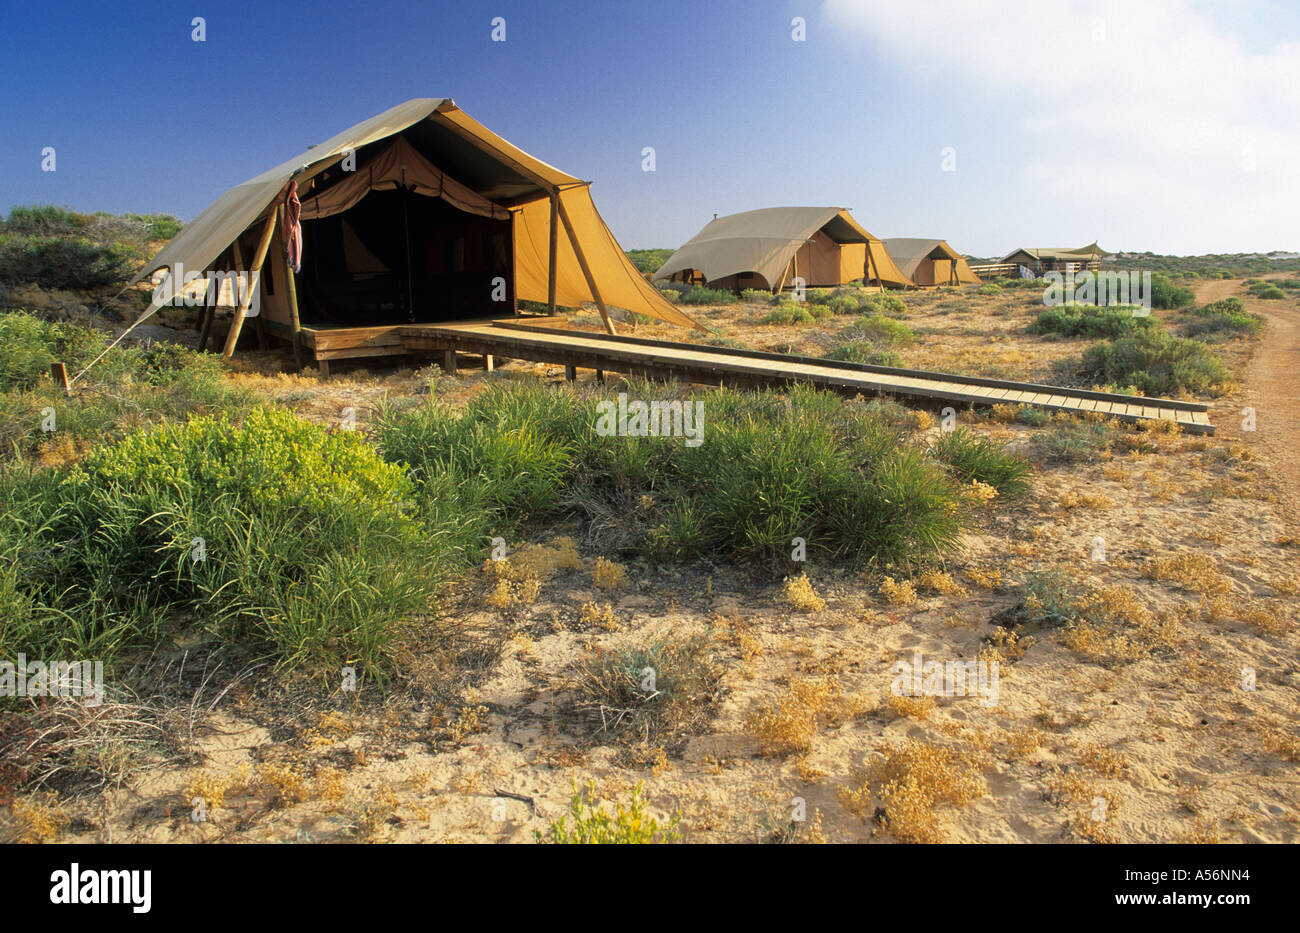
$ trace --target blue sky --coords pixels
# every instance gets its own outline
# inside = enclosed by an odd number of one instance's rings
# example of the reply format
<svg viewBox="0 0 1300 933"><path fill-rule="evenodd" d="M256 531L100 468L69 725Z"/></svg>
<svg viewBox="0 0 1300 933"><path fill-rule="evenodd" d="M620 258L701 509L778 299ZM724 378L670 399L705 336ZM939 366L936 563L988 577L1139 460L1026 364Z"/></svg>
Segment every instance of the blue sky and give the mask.
<svg viewBox="0 0 1300 933"><path fill-rule="evenodd" d="M309 4L221 2L20 4L5 0L0 22L0 209L31 203L63 204L82 210L169 212L190 220L222 191L350 125L408 98L451 96L469 113L532 154L590 180L601 212L624 247L678 246L716 213L787 204L845 205L876 236L938 236L972 255L1000 255L1020 245L1069 246L1098 240L1105 248L1190 253L1300 248L1300 5L1264 2L1235 6L1174 0L1145 3L911 3L835 0L631 4L618 2L355 3L326 0ZM41 172L41 150L56 147L57 171ZM494 16L506 17L506 42L490 41ZM191 41L192 17L206 18L206 42ZM645 146L655 147L656 172L641 171ZM806 41L792 38L795 16L806 21Z"/></svg>

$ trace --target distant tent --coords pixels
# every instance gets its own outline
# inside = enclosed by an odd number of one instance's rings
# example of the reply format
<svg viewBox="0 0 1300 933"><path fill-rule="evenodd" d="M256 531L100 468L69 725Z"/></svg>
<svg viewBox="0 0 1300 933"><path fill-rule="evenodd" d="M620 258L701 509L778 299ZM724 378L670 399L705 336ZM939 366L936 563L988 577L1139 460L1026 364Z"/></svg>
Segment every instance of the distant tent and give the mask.
<svg viewBox="0 0 1300 933"><path fill-rule="evenodd" d="M1017 263L1038 272L1065 268L1067 264L1077 266L1098 263L1107 253L1095 242L1087 246L1078 248L1018 248L1001 259L1000 263Z"/></svg>
<svg viewBox="0 0 1300 933"><path fill-rule="evenodd" d="M521 300L576 308L588 301L619 308L687 327L700 326L668 301L634 268L599 215L589 194L589 184L525 153L468 116L449 99L413 99L365 121L225 193L168 243L136 276L135 282L158 270L183 267L185 274L233 270L259 270L259 317L270 331L296 340L299 327L353 326L432 322L510 314ZM304 242L302 271L290 279L281 244L282 208L290 180L297 182ZM170 295L170 282L142 318L152 314ZM231 331L237 339L241 314Z"/></svg>
<svg viewBox="0 0 1300 933"><path fill-rule="evenodd" d="M834 207L786 207L761 209L716 218L669 258L654 276L655 280L705 284L717 288L751 288L776 290L793 285L796 276L808 286L835 286L857 280L901 288L912 284L885 251L882 241L862 228L845 209Z"/></svg>
<svg viewBox="0 0 1300 933"><path fill-rule="evenodd" d="M944 240L912 238L891 238L884 241L885 248L900 270L918 286L933 286L959 284L978 284L981 280L971 269L965 258L954 250Z"/></svg>

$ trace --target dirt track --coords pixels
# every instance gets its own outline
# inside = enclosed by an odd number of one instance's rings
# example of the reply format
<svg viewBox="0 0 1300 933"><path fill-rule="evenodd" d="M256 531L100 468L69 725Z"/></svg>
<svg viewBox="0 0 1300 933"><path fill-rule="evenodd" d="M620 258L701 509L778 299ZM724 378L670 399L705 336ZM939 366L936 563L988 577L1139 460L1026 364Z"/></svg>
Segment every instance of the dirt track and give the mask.
<svg viewBox="0 0 1300 933"><path fill-rule="evenodd" d="M1243 439L1259 451L1272 468L1274 481L1288 509L1290 520L1296 523L1300 502L1300 423L1295 416L1300 402L1300 314L1291 302L1263 301L1240 295L1247 309L1266 317L1269 325L1245 374L1242 404L1255 409L1256 429L1252 435L1242 430L1243 414L1231 419L1220 419L1220 436ZM1196 287L1196 302L1202 304L1239 294L1240 280L1213 280Z"/></svg>

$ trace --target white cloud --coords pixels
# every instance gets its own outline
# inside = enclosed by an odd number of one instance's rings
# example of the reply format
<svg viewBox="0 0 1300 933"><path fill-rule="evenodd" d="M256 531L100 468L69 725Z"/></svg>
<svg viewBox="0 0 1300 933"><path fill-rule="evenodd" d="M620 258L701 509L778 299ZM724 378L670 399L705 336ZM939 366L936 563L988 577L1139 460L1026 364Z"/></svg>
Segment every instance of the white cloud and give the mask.
<svg viewBox="0 0 1300 933"><path fill-rule="evenodd" d="M1191 252L1295 248L1300 242L1300 42L1289 41L1254 49L1240 33L1230 5L1211 16L1189 2L1016 2L996 5L886 0L826 0L826 12L839 35L856 44L868 43L884 62L915 82L916 95L944 94L949 105L971 104L986 116L979 147L993 150L999 140L1022 148L1009 151L1031 201L1077 212L1070 227L1089 226L1102 238L1119 237L1121 247Z"/></svg>

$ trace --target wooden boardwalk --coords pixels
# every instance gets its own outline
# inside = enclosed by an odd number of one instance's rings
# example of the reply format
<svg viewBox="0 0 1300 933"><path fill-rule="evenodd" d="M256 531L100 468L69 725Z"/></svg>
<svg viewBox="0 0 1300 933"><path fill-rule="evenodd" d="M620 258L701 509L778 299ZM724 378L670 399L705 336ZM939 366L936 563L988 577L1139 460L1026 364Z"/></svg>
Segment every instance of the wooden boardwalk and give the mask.
<svg viewBox="0 0 1300 933"><path fill-rule="evenodd" d="M1214 434L1205 405L1194 402L1134 396L890 367L571 330L556 326L552 319L517 319L410 325L303 332L320 359L374 356L396 353L443 354L444 368L454 371L456 353L486 357L489 367L497 357L565 365L570 379L579 367L701 383L752 386L809 383L850 395L894 395L922 401L963 405L1028 404L1048 410L1079 413L1094 412L1129 422L1160 420L1174 421L1190 434Z"/></svg>

